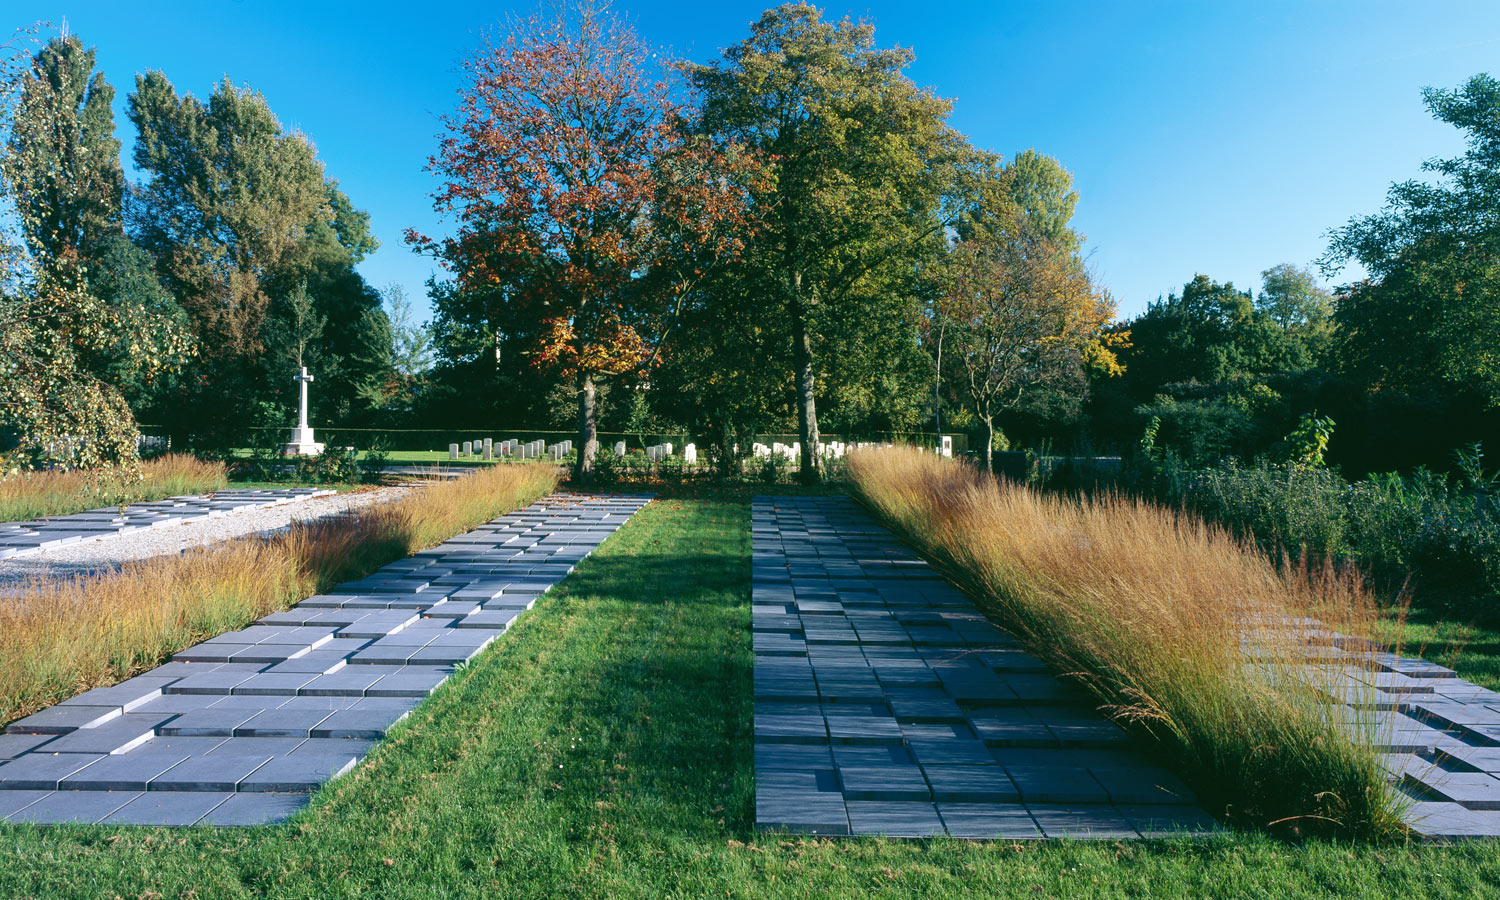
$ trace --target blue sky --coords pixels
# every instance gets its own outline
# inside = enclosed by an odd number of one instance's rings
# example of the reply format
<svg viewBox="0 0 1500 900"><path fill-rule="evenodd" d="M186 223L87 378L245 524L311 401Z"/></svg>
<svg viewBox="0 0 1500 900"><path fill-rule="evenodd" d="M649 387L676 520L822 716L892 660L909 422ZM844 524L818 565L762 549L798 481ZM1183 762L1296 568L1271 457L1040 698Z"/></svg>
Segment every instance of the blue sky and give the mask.
<svg viewBox="0 0 1500 900"><path fill-rule="evenodd" d="M1381 205L1388 182L1417 175L1421 160L1461 150L1459 134L1431 120L1419 101L1422 86L1455 86L1474 73L1500 69L1500 3L1361 0L1201 0L1197 2L932 2L826 4L827 13L871 18L881 45L901 44L915 49L914 80L956 101L953 123L977 145L1009 155L1029 146L1057 157L1073 173L1081 198L1075 224L1087 236L1093 267L1128 316L1200 272L1244 286L1258 283L1260 271L1280 262L1309 263L1324 250L1326 229ZM41 19L62 23L98 49L100 66L117 89L119 127L127 158L135 135L124 115L124 100L138 72L161 68L178 89L205 96L223 76L261 91L284 124L305 131L355 204L369 210L382 247L360 267L375 286L399 281L418 299L432 266L402 245L403 228L443 233L428 196L436 184L422 166L435 145L439 115L454 107L458 64L509 11L530 12L537 2L287 2L283 0L5 0L11 26ZM648 39L679 56L704 61L743 37L765 2L681 3L615 0Z"/></svg>

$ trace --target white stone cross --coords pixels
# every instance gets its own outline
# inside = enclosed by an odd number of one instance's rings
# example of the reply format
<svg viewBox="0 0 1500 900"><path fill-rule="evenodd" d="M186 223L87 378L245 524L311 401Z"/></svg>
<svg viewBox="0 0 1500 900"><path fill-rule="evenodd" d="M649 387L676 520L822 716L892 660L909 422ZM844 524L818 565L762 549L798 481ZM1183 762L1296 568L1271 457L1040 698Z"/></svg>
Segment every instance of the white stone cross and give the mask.
<svg viewBox="0 0 1500 900"><path fill-rule="evenodd" d="M300 374L294 376L294 380L298 381L300 390L299 407L299 417L298 428L308 429L308 384L315 380L315 376L309 374L306 367L301 367Z"/></svg>
<svg viewBox="0 0 1500 900"><path fill-rule="evenodd" d="M323 451L324 445L315 442L313 432L308 422L308 383L314 381L314 376L309 374L306 367L301 367L299 374L293 377L299 384L299 413L298 424L292 431L291 440L283 447L284 455L318 455Z"/></svg>

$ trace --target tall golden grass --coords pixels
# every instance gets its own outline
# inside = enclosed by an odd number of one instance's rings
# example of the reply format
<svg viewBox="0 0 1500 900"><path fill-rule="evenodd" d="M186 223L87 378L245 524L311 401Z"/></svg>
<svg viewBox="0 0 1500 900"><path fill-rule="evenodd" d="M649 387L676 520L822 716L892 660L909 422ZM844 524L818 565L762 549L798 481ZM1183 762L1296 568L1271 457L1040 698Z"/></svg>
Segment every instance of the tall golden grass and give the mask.
<svg viewBox="0 0 1500 900"><path fill-rule="evenodd" d="M220 490L228 486L225 464L206 462L186 454L168 454L140 463L139 471L126 469L110 470L26 471L0 479L0 522L23 521L51 515L65 515L89 509Z"/></svg>
<svg viewBox="0 0 1500 900"><path fill-rule="evenodd" d="M993 617L1059 673L1075 679L1096 697L1102 710L1157 748L1197 790L1208 808L1232 822L1288 832L1378 838L1400 834L1400 808L1370 739L1326 702L1326 691L1341 692L1335 666L1309 665L1306 616L1348 635L1369 635L1376 611L1353 572L1280 565L1223 531L1165 508L1117 496L1080 500L1044 495L912 448L859 451L848 460L855 494L962 587Z"/></svg>
<svg viewBox="0 0 1500 900"><path fill-rule="evenodd" d="M345 580L362 577L380 566L436 544L550 492L558 483L555 466L515 465L483 469L461 479L427 483L401 499L361 509L347 515L298 524L269 538L241 539L169 557L128 564L119 573L54 582L35 580L12 596L0 596L0 723L8 722L86 690L119 682L208 637L238 628Z"/></svg>

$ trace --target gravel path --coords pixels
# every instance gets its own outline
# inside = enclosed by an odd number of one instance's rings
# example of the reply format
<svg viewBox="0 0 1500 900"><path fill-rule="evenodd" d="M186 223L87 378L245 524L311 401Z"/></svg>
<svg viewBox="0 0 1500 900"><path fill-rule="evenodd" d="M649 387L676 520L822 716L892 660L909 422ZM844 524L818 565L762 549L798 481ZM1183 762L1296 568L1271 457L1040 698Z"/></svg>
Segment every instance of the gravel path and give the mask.
<svg viewBox="0 0 1500 900"><path fill-rule="evenodd" d="M176 553L194 547L251 535L272 533L298 521L321 518L396 499L414 489L415 485L398 485L362 492L319 497L297 503L250 509L164 528L143 529L33 553L0 563L0 589L37 577L69 577L115 570L125 562Z"/></svg>

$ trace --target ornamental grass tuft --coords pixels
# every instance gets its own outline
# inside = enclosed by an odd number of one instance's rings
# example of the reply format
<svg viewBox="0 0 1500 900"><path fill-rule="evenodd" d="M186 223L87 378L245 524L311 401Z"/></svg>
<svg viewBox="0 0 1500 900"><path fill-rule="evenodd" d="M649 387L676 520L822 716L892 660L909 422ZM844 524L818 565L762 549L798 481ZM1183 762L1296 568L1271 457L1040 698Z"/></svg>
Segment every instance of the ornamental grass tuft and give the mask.
<svg viewBox="0 0 1500 900"><path fill-rule="evenodd" d="M158 665L172 654L209 637L239 628L341 582L363 576L388 563L434 545L551 492L557 483L557 469L546 464L492 467L455 480L428 482L400 499L332 517L300 523L267 538L245 538L125 565L117 573L55 581L37 579L0 598L0 723L8 722L95 687L110 685Z"/></svg>
<svg viewBox="0 0 1500 900"><path fill-rule="evenodd" d="M1081 500L1046 495L910 448L859 451L849 457L853 491L863 502L973 596L983 609L1055 670L1089 690L1103 711L1143 740L1195 788L1207 809L1230 822L1291 835L1321 834L1374 840L1401 835L1400 801L1388 783L1371 727L1350 726L1327 695L1343 695L1337 665L1308 665L1310 619L1348 636L1370 635L1377 610L1351 569L1282 565L1222 529L1163 507L1113 495Z"/></svg>
<svg viewBox="0 0 1500 900"><path fill-rule="evenodd" d="M187 454L169 454L143 462L134 469L22 471L0 479L0 522L24 521L44 516L65 515L89 509L162 499L174 496L198 494L224 489L228 484L225 466L221 463L203 461Z"/></svg>

